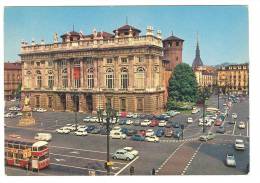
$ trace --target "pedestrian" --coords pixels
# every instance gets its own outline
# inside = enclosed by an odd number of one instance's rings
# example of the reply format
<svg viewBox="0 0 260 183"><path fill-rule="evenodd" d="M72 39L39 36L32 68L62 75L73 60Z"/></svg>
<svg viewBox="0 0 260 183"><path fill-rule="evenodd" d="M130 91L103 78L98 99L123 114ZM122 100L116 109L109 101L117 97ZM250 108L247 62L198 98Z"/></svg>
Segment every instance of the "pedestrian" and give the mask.
<svg viewBox="0 0 260 183"><path fill-rule="evenodd" d="M155 169L153 167L152 171L152 175L155 175Z"/></svg>
<svg viewBox="0 0 260 183"><path fill-rule="evenodd" d="M130 175L134 175L134 167L132 165L130 168Z"/></svg>

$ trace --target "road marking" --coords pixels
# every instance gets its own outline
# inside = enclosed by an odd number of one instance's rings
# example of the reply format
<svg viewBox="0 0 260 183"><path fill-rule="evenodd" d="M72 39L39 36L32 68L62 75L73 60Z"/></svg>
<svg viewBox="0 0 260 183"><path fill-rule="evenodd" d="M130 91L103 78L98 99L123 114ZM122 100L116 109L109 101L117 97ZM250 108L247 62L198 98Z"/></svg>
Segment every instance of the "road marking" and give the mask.
<svg viewBox="0 0 260 183"><path fill-rule="evenodd" d="M61 156L74 158L79 159L91 160L96 161L106 162L106 160L95 159L83 157L74 156L68 155L59 154L51 153L49 153L55 156ZM127 164L125 163L117 162L113 162L113 163L118 164Z"/></svg>
<svg viewBox="0 0 260 183"><path fill-rule="evenodd" d="M236 126L236 120L233 128L232 136L233 135L234 135L235 130Z"/></svg>
<svg viewBox="0 0 260 183"><path fill-rule="evenodd" d="M201 143L196 150L188 163L184 169L181 175L184 175L188 169L192 162L195 157L199 151L199 150L203 143Z"/></svg>
<svg viewBox="0 0 260 183"><path fill-rule="evenodd" d="M66 161L64 159L60 159L54 158L54 159L59 162L62 161ZM52 154L51 152L50 154Z"/></svg>
<svg viewBox="0 0 260 183"><path fill-rule="evenodd" d="M84 149L80 149L68 147L56 146L48 146L54 148L66 149L70 149L80 151L92 152L99 153L103 153L104 154L108 152L99 151ZM110 154L112 154L111 152Z"/></svg>
<svg viewBox="0 0 260 183"><path fill-rule="evenodd" d="M169 156L161 165L156 172L159 172L160 169L163 168L163 167L175 153L179 150L181 146L182 146L187 142L184 142L178 146L173 152L173 153L169 155Z"/></svg>
<svg viewBox="0 0 260 183"><path fill-rule="evenodd" d="M73 154L80 154L80 153L76 151L73 151L69 153Z"/></svg>
<svg viewBox="0 0 260 183"><path fill-rule="evenodd" d="M116 173L115 174L114 176L117 176L118 175L125 169L134 162L138 159L139 159L139 156L137 157L126 165L120 170Z"/></svg>
<svg viewBox="0 0 260 183"><path fill-rule="evenodd" d="M106 173L106 171L91 169L90 168L78 167L69 165L61 164L53 163L49 163L52 165L61 166L73 168L77 169L86 170L92 170L100 172L102 172Z"/></svg>

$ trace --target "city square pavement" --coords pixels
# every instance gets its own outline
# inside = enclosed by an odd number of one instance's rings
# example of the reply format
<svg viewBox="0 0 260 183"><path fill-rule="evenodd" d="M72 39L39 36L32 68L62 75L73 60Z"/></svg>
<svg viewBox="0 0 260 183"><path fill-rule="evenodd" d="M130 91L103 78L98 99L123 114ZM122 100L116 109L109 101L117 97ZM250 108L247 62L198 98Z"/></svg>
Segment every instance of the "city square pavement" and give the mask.
<svg viewBox="0 0 260 183"><path fill-rule="evenodd" d="M226 134L216 134L216 139L206 142L200 142L198 139L202 132L202 127L198 126L198 119L202 114L200 113L191 115L177 115L172 119L185 125L184 134L184 138L179 140L174 138L161 138L159 143L139 142L133 141L128 138L124 140L110 139L110 154L122 147L130 146L139 151L139 156L130 162L119 160L113 160L113 165L111 171L111 175L129 175L129 170L132 165L135 171L134 175L150 175L153 168L155 169L157 175L206 175L245 174L247 166L249 162L249 122L248 118L249 112L249 103L248 98L244 101L232 105L228 116L223 123L226 130ZM53 138L49 145L51 162L49 167L39 172L32 172L17 168L11 167L6 167L6 175L88 175L89 170L95 170L96 175L106 175L106 171L103 166L106 161L106 136L90 134L84 137L81 137L70 134L62 135L55 132L56 129L63 126L68 123L75 123L75 114L67 112L50 112L40 113L32 112L37 122L34 127L17 127L19 118L5 118L5 136L12 134L17 134L24 138L32 139L37 132L47 132L52 134ZM236 158L237 164L236 168L227 167L224 163L226 152L234 153ZM234 150L234 142L236 138L244 139L247 150L238 152ZM209 107L217 107L217 96L212 96L207 103ZM233 112L239 114L235 124L229 124ZM77 113L78 123L83 124L82 120L88 114ZM236 124L244 120L246 123L246 129L239 129ZM151 127L142 127L130 125L122 125L129 128L142 129L153 128ZM210 131L215 132L218 127L207 127L206 131ZM220 96L220 107L223 111L224 98ZM192 117L194 122L188 125L187 120L188 117ZM12 103L7 103L6 109L10 106L15 105ZM153 127L154 131L158 127Z"/></svg>

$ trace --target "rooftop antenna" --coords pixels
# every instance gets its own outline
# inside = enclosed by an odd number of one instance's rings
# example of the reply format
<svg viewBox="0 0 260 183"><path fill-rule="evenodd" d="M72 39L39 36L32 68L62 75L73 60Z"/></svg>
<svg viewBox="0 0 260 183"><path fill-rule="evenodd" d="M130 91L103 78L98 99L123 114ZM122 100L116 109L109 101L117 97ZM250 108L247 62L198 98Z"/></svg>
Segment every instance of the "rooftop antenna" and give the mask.
<svg viewBox="0 0 260 183"><path fill-rule="evenodd" d="M126 15L126 23L128 26L128 17Z"/></svg>
<svg viewBox="0 0 260 183"><path fill-rule="evenodd" d="M196 40L197 38L197 45L199 41L198 34L199 34L197 30L197 33L196 38L197 36Z"/></svg>
<svg viewBox="0 0 260 183"><path fill-rule="evenodd" d="M173 30L171 33L172 37L173 35Z"/></svg>
<svg viewBox="0 0 260 183"><path fill-rule="evenodd" d="M74 31L74 23L73 25L73 33Z"/></svg>

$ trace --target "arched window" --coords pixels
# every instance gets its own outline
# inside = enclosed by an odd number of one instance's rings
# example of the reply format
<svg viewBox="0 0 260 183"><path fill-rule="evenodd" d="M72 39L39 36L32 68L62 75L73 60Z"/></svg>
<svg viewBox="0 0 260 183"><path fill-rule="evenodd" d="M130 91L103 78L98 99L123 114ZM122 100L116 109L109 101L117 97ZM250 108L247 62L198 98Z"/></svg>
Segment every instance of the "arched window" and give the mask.
<svg viewBox="0 0 260 183"><path fill-rule="evenodd" d="M53 88L54 84L54 78L53 73L50 69L48 72L48 86L51 90Z"/></svg>
<svg viewBox="0 0 260 183"><path fill-rule="evenodd" d="M145 71L143 67L138 67L135 74L135 87L138 89L144 89L144 85Z"/></svg>
<svg viewBox="0 0 260 183"><path fill-rule="evenodd" d="M62 86L63 88L67 88L68 86L68 82L67 69L66 68L62 70Z"/></svg>
<svg viewBox="0 0 260 183"><path fill-rule="evenodd" d="M37 82L36 81L37 88L41 88L42 86L42 78L41 73L38 69L36 72L36 76Z"/></svg>
<svg viewBox="0 0 260 183"><path fill-rule="evenodd" d="M126 68L122 68L121 71L121 88L123 89L127 89L128 87L128 82L129 84L128 77L128 70Z"/></svg>
<svg viewBox="0 0 260 183"><path fill-rule="evenodd" d="M113 88L114 86L114 73L113 69L109 68L108 70L107 68L106 75L106 87L109 88Z"/></svg>
<svg viewBox="0 0 260 183"><path fill-rule="evenodd" d="M93 88L94 86L94 75L93 72L94 74L94 69L93 68L89 68L87 71L87 88Z"/></svg>

